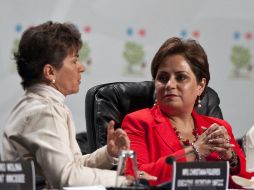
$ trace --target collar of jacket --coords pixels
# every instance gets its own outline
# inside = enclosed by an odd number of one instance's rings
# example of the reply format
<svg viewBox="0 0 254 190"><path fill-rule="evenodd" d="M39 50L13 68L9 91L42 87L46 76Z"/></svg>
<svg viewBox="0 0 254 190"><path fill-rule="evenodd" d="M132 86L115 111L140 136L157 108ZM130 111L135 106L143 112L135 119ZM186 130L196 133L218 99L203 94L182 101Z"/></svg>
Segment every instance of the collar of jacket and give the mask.
<svg viewBox="0 0 254 190"><path fill-rule="evenodd" d="M170 121L166 115L162 113L158 105L155 105L152 109L152 115L153 115L156 122L156 124L152 126L157 134L161 137L164 142L168 145L168 147L174 151L176 151L182 148L183 148L174 130L171 125ZM192 113L193 118L195 123L195 127L197 127L197 131L198 135L202 134L203 130L201 127L204 122L203 118L193 110Z"/></svg>

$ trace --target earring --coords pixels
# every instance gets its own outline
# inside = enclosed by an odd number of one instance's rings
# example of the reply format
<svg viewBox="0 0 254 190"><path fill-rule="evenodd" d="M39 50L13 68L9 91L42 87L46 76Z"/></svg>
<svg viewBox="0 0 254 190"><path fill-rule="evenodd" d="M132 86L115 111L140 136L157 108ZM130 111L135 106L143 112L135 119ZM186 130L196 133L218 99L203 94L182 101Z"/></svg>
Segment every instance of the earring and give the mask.
<svg viewBox="0 0 254 190"><path fill-rule="evenodd" d="M154 105L153 103L154 107L157 103L156 92L156 91L154 91L153 95Z"/></svg>
<svg viewBox="0 0 254 190"><path fill-rule="evenodd" d="M55 83L55 79L53 79L50 81L54 84Z"/></svg>
<svg viewBox="0 0 254 190"><path fill-rule="evenodd" d="M157 98L156 100L155 98L153 106L154 104L154 107L157 103Z"/></svg>
<svg viewBox="0 0 254 190"><path fill-rule="evenodd" d="M200 96L198 98L198 108L201 108L202 106Z"/></svg>

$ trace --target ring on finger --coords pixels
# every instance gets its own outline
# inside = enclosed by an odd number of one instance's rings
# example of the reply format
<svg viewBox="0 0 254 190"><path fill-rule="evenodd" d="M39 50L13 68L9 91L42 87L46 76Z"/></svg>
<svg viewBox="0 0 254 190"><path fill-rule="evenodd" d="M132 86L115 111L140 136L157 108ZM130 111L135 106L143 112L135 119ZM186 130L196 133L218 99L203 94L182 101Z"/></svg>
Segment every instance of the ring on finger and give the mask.
<svg viewBox="0 0 254 190"><path fill-rule="evenodd" d="M144 176L144 172L140 172L139 174L139 178L140 177Z"/></svg>

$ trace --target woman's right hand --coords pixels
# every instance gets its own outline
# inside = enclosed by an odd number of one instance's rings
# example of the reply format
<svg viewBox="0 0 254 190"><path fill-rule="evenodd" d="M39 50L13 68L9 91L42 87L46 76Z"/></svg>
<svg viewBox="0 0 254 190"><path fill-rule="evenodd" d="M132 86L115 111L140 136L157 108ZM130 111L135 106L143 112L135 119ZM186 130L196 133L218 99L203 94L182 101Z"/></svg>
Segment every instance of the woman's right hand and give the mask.
<svg viewBox="0 0 254 190"><path fill-rule="evenodd" d="M112 119L108 124L107 131L107 150L110 156L113 157L117 158L119 155L120 151L124 150L128 150L130 147L130 141L128 137L126 132L119 128L115 130L114 127L115 123Z"/></svg>

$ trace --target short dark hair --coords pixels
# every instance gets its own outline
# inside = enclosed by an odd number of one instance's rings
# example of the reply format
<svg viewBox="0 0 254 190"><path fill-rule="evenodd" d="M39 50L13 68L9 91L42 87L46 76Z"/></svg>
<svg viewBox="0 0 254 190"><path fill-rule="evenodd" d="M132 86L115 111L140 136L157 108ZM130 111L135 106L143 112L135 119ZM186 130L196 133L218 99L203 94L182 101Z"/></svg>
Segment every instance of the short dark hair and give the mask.
<svg viewBox="0 0 254 190"><path fill-rule="evenodd" d="M155 80L158 70L159 66L163 63L168 56L179 54L184 56L191 68L196 77L197 81L197 82L201 82L202 78L206 78L206 86L209 82L210 78L209 66L207 56L204 50L200 44L196 41L192 39L188 39L186 40L176 37L172 37L165 41L159 49L155 55L152 61L151 66L151 71L153 79Z"/></svg>
<svg viewBox="0 0 254 190"><path fill-rule="evenodd" d="M43 69L46 64L50 64L59 70L62 67L64 58L70 53L77 51L78 52L82 45L81 35L75 25L70 23L60 23L49 21L42 24L28 28L23 34L19 44L18 51L14 53L14 57L17 65L18 72L22 79L21 85L25 89L30 86L43 80Z"/></svg>

